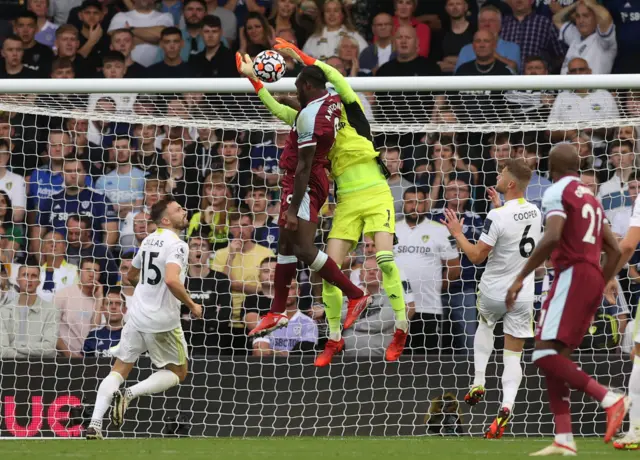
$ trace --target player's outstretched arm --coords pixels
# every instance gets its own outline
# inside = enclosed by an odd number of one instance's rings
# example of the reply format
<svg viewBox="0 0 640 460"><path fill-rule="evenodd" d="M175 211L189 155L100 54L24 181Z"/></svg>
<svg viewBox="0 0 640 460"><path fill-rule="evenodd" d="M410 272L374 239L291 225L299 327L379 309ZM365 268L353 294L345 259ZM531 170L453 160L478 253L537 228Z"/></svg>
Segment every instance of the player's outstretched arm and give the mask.
<svg viewBox="0 0 640 460"><path fill-rule="evenodd" d="M276 100L263 85L261 81L255 76L251 59L247 54L243 57L240 53L236 53L236 63L238 72L249 80L253 86L260 99L271 113L289 126L293 126L298 112L294 109L278 102Z"/></svg>
<svg viewBox="0 0 640 460"><path fill-rule="evenodd" d="M480 264L486 260L493 247L485 242L480 240L476 245L467 239L462 230L464 219L460 220L457 217L455 213L448 209L445 209L445 219L440 221L447 227L451 235L451 236L455 238L459 248L465 253L470 261L474 264Z"/></svg>
<svg viewBox="0 0 640 460"><path fill-rule="evenodd" d="M344 104L348 104L359 101L357 94L355 93L346 79L338 70L329 65L306 54L294 45L280 38L276 38L276 44L274 48L281 53L291 57L295 60L305 65L316 65L323 71L328 81L333 85L340 96Z"/></svg>

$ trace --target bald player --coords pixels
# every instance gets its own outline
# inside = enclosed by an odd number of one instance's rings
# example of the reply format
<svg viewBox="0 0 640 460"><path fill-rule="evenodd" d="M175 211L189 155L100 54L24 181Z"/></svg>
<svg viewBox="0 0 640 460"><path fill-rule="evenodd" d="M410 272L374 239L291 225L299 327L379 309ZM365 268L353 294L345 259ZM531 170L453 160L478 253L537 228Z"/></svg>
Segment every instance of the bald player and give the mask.
<svg viewBox="0 0 640 460"><path fill-rule="evenodd" d="M532 359L546 378L549 403L554 417L556 436L553 444L530 455L535 456L562 455L576 455L577 449L572 433L569 400L571 388L584 392L600 403L607 415L607 426L604 439L607 444L620 427L629 408L629 398L609 390L584 372L569 357L581 343L602 300L605 284L613 278L620 256L618 244L605 219L603 209L589 188L580 182L578 175L580 159L573 145L563 144L553 148L549 157L551 177L554 183L544 194L542 205L546 220L544 235L507 293L507 309L512 309L527 277L550 257L555 271L553 285L542 308L536 331L536 344ZM607 256L604 267L599 266L603 250Z"/></svg>

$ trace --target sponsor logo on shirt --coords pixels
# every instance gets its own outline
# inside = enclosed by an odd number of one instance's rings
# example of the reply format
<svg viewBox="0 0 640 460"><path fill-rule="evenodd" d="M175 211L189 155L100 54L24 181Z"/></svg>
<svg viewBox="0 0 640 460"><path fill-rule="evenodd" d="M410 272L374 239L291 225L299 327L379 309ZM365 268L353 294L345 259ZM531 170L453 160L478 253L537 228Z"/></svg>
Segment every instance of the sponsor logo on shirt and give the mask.
<svg viewBox="0 0 640 460"><path fill-rule="evenodd" d="M399 245L397 248L397 252L400 254L406 253L409 254L427 254L432 252L432 249L429 247L417 246Z"/></svg>

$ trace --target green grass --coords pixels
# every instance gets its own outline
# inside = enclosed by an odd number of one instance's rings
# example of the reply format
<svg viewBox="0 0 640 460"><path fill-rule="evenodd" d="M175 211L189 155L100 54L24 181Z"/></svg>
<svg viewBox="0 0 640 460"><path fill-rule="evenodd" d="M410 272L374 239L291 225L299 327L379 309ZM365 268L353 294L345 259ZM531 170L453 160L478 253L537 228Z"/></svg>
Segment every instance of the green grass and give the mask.
<svg viewBox="0 0 640 460"><path fill-rule="evenodd" d="M155 460L226 460L235 459L248 460L253 459L268 460L328 460L338 458L358 460L429 460L452 459L468 460L481 459L513 459L528 458L528 453L541 449L550 443L551 439L534 439L512 438L491 441L475 438L446 439L429 437L397 438L320 438L305 437L296 438L154 439L90 441L74 440L0 441L0 460L21 460L36 459L41 460L75 458L79 459L118 460L150 459ZM601 439L578 439L579 457L583 459L611 459L635 455L630 452L618 452L610 445L605 445Z"/></svg>

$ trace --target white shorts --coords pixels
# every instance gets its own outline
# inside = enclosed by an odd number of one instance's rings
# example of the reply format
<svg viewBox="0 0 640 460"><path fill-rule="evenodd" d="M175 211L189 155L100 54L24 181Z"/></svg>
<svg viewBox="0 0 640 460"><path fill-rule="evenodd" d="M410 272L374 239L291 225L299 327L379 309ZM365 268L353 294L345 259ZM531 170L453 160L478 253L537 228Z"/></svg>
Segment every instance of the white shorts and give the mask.
<svg viewBox="0 0 640 460"><path fill-rule="evenodd" d="M133 327L130 323L126 323L122 331L120 343L110 350L113 357L117 358L126 363L135 363L142 353L148 352L153 365L159 368L162 368L169 364L179 365L180 366L185 364L187 360L187 344L182 330L180 327L170 331L155 333L140 332Z"/></svg>
<svg viewBox="0 0 640 460"><path fill-rule="evenodd" d="M480 319L486 323L489 327L494 327L497 322L502 318L504 327L504 333L512 336L516 338L530 338L534 336L533 327L533 314L534 308L533 301L516 301L512 311L507 311L505 302L491 299L479 293L477 300L477 307Z"/></svg>

